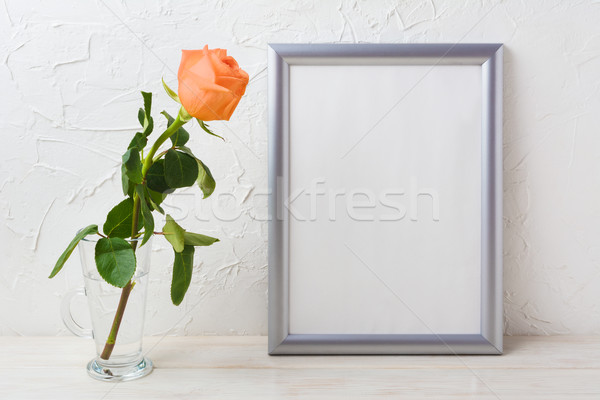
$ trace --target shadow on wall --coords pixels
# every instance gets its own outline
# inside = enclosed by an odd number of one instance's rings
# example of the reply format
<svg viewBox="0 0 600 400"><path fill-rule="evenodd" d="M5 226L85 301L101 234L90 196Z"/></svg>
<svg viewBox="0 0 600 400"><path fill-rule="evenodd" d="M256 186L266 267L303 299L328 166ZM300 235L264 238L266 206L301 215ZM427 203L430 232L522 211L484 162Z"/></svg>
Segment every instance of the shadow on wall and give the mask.
<svg viewBox="0 0 600 400"><path fill-rule="evenodd" d="M531 267L532 259L532 249L528 241L528 233L525 228L530 217L530 190L528 184L529 169L526 162L528 150L526 126L523 121L531 120L533 116L525 114L532 108L524 104L527 87L519 86L516 64L518 58L509 46L504 45L504 55L503 77L504 81L503 96L503 212L504 302L504 332L508 335L528 335L567 334L568 330L562 331L558 328L558 321L548 321L540 316L540 312L525 294L536 293L538 282L532 276L534 272Z"/></svg>

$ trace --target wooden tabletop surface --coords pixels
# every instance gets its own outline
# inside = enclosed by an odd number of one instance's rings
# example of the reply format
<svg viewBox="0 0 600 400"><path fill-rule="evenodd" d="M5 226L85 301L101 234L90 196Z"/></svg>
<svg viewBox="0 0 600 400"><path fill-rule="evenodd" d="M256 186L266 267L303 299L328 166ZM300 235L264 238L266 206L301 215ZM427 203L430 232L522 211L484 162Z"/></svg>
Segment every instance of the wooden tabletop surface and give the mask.
<svg viewBox="0 0 600 400"><path fill-rule="evenodd" d="M591 399L600 400L600 336L505 337L505 355L499 356L267 356L267 337L147 337L143 347L156 366L149 376L136 381L117 383L98 382L88 377L84 366L95 355L92 340L69 337L0 337L0 400L36 399L84 400L137 399L271 399L295 398L302 399L424 399Z"/></svg>

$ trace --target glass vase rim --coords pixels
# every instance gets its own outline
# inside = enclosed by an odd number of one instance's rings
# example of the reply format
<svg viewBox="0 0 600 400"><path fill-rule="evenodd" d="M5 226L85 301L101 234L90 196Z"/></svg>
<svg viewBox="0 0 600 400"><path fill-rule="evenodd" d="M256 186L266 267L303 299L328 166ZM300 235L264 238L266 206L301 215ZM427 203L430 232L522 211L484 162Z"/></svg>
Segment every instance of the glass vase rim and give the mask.
<svg viewBox="0 0 600 400"><path fill-rule="evenodd" d="M97 236L99 237L90 238L91 234L81 239L82 242L96 243L100 239L104 237ZM143 237L143 235L136 238L122 238L129 243L138 243L142 241ZM84 229L79 229L77 233L79 233Z"/></svg>

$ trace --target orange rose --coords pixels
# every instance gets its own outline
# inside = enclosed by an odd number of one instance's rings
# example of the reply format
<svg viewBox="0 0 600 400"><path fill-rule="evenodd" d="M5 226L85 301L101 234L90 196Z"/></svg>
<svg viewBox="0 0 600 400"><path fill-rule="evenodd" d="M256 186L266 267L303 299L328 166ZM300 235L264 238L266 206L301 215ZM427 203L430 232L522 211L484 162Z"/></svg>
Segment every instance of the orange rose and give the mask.
<svg viewBox="0 0 600 400"><path fill-rule="evenodd" d="M184 108L190 115L203 121L220 120L229 120L244 93L249 80L248 74L240 68L235 59L227 54L227 49L217 49L209 50L206 45L202 50L182 50L182 57L178 73L178 93L180 101Z"/></svg>

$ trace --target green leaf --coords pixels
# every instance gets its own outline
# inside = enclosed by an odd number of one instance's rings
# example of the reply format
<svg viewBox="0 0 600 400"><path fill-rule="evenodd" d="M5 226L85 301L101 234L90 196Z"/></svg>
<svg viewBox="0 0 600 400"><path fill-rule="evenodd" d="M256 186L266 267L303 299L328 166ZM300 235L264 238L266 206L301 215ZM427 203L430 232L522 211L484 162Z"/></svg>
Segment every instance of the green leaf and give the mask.
<svg viewBox="0 0 600 400"><path fill-rule="evenodd" d="M122 162L121 167L121 174L122 186L123 194L126 196L132 196L132 190L135 185L134 184L130 182L129 178L127 175L127 169L126 167Z"/></svg>
<svg viewBox="0 0 600 400"><path fill-rule="evenodd" d="M173 304L177 306L180 305L189 287L191 281L193 269L193 265L194 247L186 245L181 253L175 252L175 256L173 270L173 276L171 288L171 297Z"/></svg>
<svg viewBox="0 0 600 400"><path fill-rule="evenodd" d="M188 142L189 138L189 133L181 126L170 138L174 146L183 146ZM165 110L160 113L165 116L168 122L167 126L169 127L174 121L174 118L167 113Z"/></svg>
<svg viewBox="0 0 600 400"><path fill-rule="evenodd" d="M133 205L133 198L127 198L114 207L107 215L107 219L103 227L104 234L111 237L127 238L131 236L132 227Z"/></svg>
<svg viewBox="0 0 600 400"><path fill-rule="evenodd" d="M148 188L156 192L161 193L165 193L171 189L167 183L165 177L164 170L165 160L161 159L155 161L148 170L146 177L146 180Z"/></svg>
<svg viewBox="0 0 600 400"><path fill-rule="evenodd" d="M199 172L196 181L198 185L201 189L204 195L203 198L209 197L214 191L216 187L216 182L210 170L200 159L196 157L188 147L184 146L181 146L177 149L183 152L196 159L198 166Z"/></svg>
<svg viewBox="0 0 600 400"><path fill-rule="evenodd" d="M167 84L165 82L163 77L162 80L163 87L168 95L170 97L177 102L181 104L181 102L176 92L169 88Z"/></svg>
<svg viewBox="0 0 600 400"><path fill-rule="evenodd" d="M89 225L78 232L77 234L69 244L65 251L61 255L55 265L54 268L48 278L52 278L61 270L65 263L72 253L81 239L88 235L98 233L98 225Z"/></svg>
<svg viewBox="0 0 600 400"><path fill-rule="evenodd" d="M217 137L225 141L225 139L221 136L216 134L210 130L208 125L204 123L205 122L199 119L196 119L203 130L209 134Z"/></svg>
<svg viewBox="0 0 600 400"><path fill-rule="evenodd" d="M195 156L190 148L186 146L178 146L177 149L178 150L190 156L195 159L197 159L197 157Z"/></svg>
<svg viewBox="0 0 600 400"><path fill-rule="evenodd" d="M143 133L146 138L152 131L153 129L153 119L151 116L152 93L148 92L141 91L144 101L144 122L142 125L144 129Z"/></svg>
<svg viewBox="0 0 600 400"><path fill-rule="evenodd" d="M152 93L151 92L147 92L141 91L142 97L143 95L144 105L144 111L146 119L149 119L151 114L152 97Z"/></svg>
<svg viewBox="0 0 600 400"><path fill-rule="evenodd" d="M145 116L145 112L143 108L140 108L138 112L138 120L142 127L144 127Z"/></svg>
<svg viewBox="0 0 600 400"><path fill-rule="evenodd" d="M143 133L146 137L150 135L153 130L153 118L151 117L149 117L148 124L146 128L145 128Z"/></svg>
<svg viewBox="0 0 600 400"><path fill-rule="evenodd" d="M216 186L216 182L210 170L201 160L197 159L197 162L199 167L199 171L198 176L196 181L198 185L201 189L204 195L203 198L209 197L214 191Z"/></svg>
<svg viewBox="0 0 600 400"><path fill-rule="evenodd" d="M110 284L117 287L123 288L132 278L136 268L136 261L135 254L130 244L122 238L102 238L97 243L95 249L95 260L98 271L104 280Z"/></svg>
<svg viewBox="0 0 600 400"><path fill-rule="evenodd" d="M129 145L128 144L128 149L135 149L138 151L142 151L147 144L147 137L141 132L137 132L134 136Z"/></svg>
<svg viewBox="0 0 600 400"><path fill-rule="evenodd" d="M219 242L219 239L212 237L200 234L189 232L184 232L184 244L194 246L209 246L216 242Z"/></svg>
<svg viewBox="0 0 600 400"><path fill-rule="evenodd" d="M171 216L167 214L166 218L167 222L163 228L163 232L165 237L171 244L175 252L179 253L183 251L184 247L184 236L185 230L175 222Z"/></svg>
<svg viewBox="0 0 600 400"><path fill-rule="evenodd" d="M125 166L126 174L130 181L136 183L141 183L143 179L142 170L142 165L139 151L135 148L129 148L122 157L122 161L124 166Z"/></svg>
<svg viewBox="0 0 600 400"><path fill-rule="evenodd" d="M171 149L165 154L164 174L167 185L171 188L178 188L192 186L196 180L198 175L198 165L195 159L187 154Z"/></svg>
<svg viewBox="0 0 600 400"><path fill-rule="evenodd" d="M154 219L151 211L148 205L148 200L149 196L146 192L144 185L136 185L136 191L140 199L141 211L143 217L144 235L142 240L141 245L142 246L151 238L154 232Z"/></svg>
<svg viewBox="0 0 600 400"><path fill-rule="evenodd" d="M166 194L157 192L146 188L148 195L148 199L152 208L164 215L164 211L160 205L165 198L166 198Z"/></svg>

